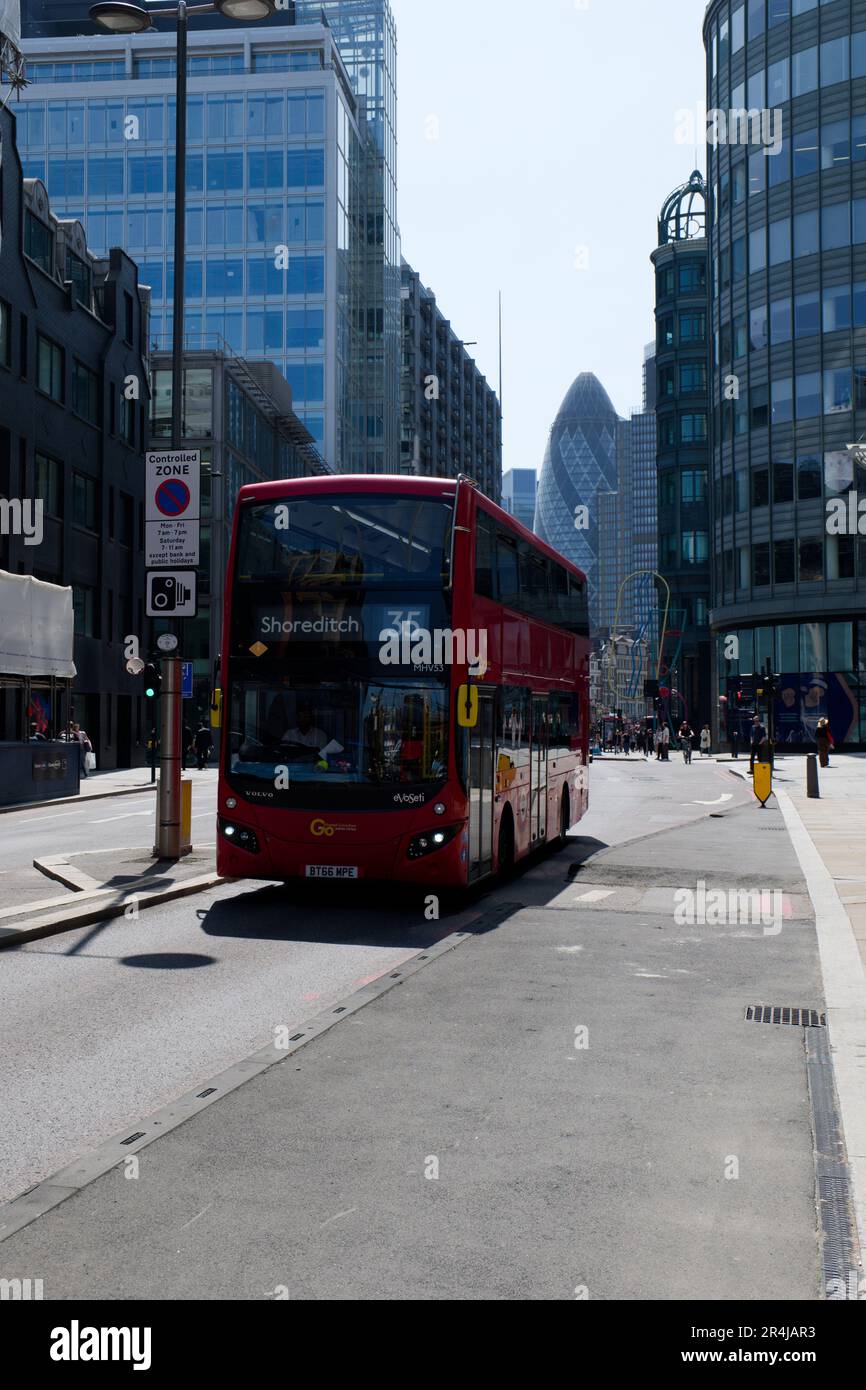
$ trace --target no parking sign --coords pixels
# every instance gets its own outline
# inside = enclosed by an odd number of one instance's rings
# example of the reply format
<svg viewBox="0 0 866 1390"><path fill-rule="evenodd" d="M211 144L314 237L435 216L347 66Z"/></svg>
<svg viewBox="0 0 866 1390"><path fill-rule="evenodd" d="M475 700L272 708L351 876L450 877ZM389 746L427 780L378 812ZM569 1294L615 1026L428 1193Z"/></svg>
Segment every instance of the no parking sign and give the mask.
<svg viewBox="0 0 866 1390"><path fill-rule="evenodd" d="M200 483L200 451L195 450L147 452L146 462L146 568L151 569L195 569L199 563Z"/></svg>

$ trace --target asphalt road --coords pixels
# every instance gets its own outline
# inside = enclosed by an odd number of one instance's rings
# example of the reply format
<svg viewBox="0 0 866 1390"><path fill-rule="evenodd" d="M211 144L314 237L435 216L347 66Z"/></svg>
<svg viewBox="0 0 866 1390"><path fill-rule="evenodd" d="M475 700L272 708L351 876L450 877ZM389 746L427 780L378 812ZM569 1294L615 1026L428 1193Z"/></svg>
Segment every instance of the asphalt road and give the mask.
<svg viewBox="0 0 866 1390"><path fill-rule="evenodd" d="M0 1031L5 1061L0 1089L0 1200L11 1198L161 1105L273 1039L275 1027L292 1026L333 1005L362 984L385 973L479 914L471 904L433 924L425 920L424 903L375 889L233 885L145 912L137 922L117 919L4 952L0 958L4 1004ZM706 803L748 793L713 764L644 764L595 764L589 814L580 827L581 858L602 846L708 814ZM147 798L127 797L0 818L0 860L9 868L38 852L62 853L118 843L147 845L152 821ZM550 873L562 878L562 862L547 858L521 880L545 894ZM213 780L195 790L193 811L202 827L209 822ZM483 901L495 904L508 889L491 892Z"/></svg>

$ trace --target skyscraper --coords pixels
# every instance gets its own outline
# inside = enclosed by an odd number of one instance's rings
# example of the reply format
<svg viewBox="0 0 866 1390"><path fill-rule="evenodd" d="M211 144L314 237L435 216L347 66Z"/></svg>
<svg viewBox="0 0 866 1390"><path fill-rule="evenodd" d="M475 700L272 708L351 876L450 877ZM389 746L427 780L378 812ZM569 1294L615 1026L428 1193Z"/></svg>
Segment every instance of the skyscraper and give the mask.
<svg viewBox="0 0 866 1390"><path fill-rule="evenodd" d="M599 626L599 560L601 544L599 494L617 492L617 415L609 396L594 374L586 372L578 376L567 393L551 429L539 480L534 529L545 540L583 570L587 574L591 627L594 632Z"/></svg>
<svg viewBox="0 0 866 1390"><path fill-rule="evenodd" d="M239 355L268 357L289 379L298 411L330 465L345 469L397 472L399 463L399 241L396 227L395 36L388 0L332 0L314 5L302 2L247 30L216 15L198 17L190 32L187 200L186 343L191 348L225 348ZM171 338L174 84L174 33L152 31L132 39L94 33L88 18L59 0L24 0L23 27L30 83L16 108L26 172L45 179L59 211L82 219L94 246L125 245L136 255L153 290L153 341L164 350Z"/></svg>
<svg viewBox="0 0 866 1390"><path fill-rule="evenodd" d="M503 477L502 492L502 506L530 530L534 529L538 475L535 469L527 468L515 468L507 471Z"/></svg>
<svg viewBox="0 0 866 1390"><path fill-rule="evenodd" d="M857 504L866 487L861 441L866 433L866 45L866 18L860 5L772 3L712 0L705 13L708 108L768 107L782 142L745 144L742 130L708 151L713 217L708 231L712 315L710 346L713 596L711 618L717 693L731 704L735 685L743 681L748 705L756 674L768 659L782 679L775 710L777 736L782 743L810 744L820 716L828 716L837 745L866 744L866 540L857 533Z"/></svg>

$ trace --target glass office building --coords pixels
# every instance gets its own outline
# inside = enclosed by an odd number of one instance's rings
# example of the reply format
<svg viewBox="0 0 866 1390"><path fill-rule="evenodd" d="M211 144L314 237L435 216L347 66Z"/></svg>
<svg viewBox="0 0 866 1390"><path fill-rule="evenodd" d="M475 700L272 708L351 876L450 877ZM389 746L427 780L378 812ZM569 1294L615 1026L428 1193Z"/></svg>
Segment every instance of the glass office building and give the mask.
<svg viewBox="0 0 866 1390"><path fill-rule="evenodd" d="M726 139L709 149L711 312L711 460L713 495L713 629L717 691L730 705L734 683L749 680L769 659L783 680L775 715L782 742L809 744L820 716L828 715L837 743L866 744L866 540L856 530L856 500L866 495L866 471L858 443L866 433L866 9L846 0L715 0L704 18L709 109L766 112L763 124L726 121ZM853 503L854 524L833 525L830 517Z"/></svg>
<svg viewBox="0 0 866 1390"><path fill-rule="evenodd" d="M248 30L217 15L198 17L190 29L185 346L267 358L280 368L291 385L297 410L330 466L353 471L399 471L399 246L396 228L395 41L388 0L342 0L329 4L299 4ZM97 34L60 0L25 0L22 17L30 85L14 105L26 174L43 177L60 212L82 219L96 248L122 245L135 256L153 292L152 344L163 351L171 343L174 87L174 34L151 32L131 38Z"/></svg>
<svg viewBox="0 0 866 1390"><path fill-rule="evenodd" d="M591 627L597 633L600 619L600 578L599 565L602 537L600 526L598 495L617 491L617 439L618 417L607 393L593 373L581 373L568 391L551 430L538 485L534 531L587 574Z"/></svg>

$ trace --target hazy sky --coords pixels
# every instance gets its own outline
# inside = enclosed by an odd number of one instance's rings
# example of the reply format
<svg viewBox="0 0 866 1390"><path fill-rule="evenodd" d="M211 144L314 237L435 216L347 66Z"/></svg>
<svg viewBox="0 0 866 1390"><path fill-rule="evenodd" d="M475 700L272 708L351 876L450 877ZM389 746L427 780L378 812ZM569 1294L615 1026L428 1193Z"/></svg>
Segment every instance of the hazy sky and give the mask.
<svg viewBox="0 0 866 1390"><path fill-rule="evenodd" d="M694 109L704 99L703 0L429 0L391 0L398 29L399 207L403 254L430 287L460 338L479 340L471 352L495 388L498 382L497 295L502 288L504 308L504 468L541 465L550 427L568 386L580 371L595 371L621 414L640 407L643 348L653 337L653 279L649 256L657 242L657 215L667 194L695 168L695 146L676 141L677 110Z"/></svg>

